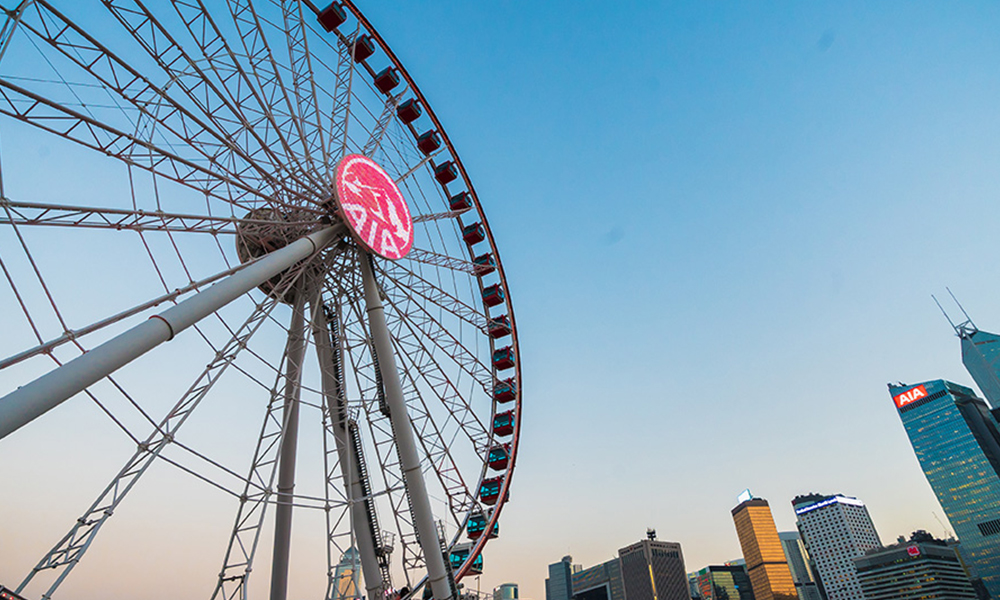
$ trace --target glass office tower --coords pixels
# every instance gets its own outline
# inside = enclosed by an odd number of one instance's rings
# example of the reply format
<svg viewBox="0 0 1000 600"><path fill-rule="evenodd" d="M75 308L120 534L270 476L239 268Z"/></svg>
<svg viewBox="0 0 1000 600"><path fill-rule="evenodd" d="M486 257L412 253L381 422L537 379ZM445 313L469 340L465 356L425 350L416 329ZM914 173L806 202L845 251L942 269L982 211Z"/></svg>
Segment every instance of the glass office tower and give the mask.
<svg viewBox="0 0 1000 600"><path fill-rule="evenodd" d="M625 593L619 558L615 558L604 563L577 572L572 575L573 600L625 600Z"/></svg>
<svg viewBox="0 0 1000 600"><path fill-rule="evenodd" d="M572 556L564 556L560 562L548 565L548 572L549 576L545 581L546 600L571 600L573 595L572 580L572 575L582 569L581 566L572 562Z"/></svg>
<svg viewBox="0 0 1000 600"><path fill-rule="evenodd" d="M995 334L979 330L970 319L955 327L956 332L961 340L962 360L964 365L987 400L995 407L1000 406L1000 336Z"/></svg>
<svg viewBox="0 0 1000 600"><path fill-rule="evenodd" d="M920 464L943 509L961 541L963 556L973 578L980 578L992 597L1000 600L1000 430L986 403L975 396L971 389L951 382L936 380L914 385L889 385L890 392Z"/></svg>
<svg viewBox="0 0 1000 600"><path fill-rule="evenodd" d="M702 600L755 600L753 589L744 565L722 565L718 566L708 566L696 572L696 582L698 590L698 597Z"/></svg>
<svg viewBox="0 0 1000 600"><path fill-rule="evenodd" d="M808 553L798 531L778 533L792 576L795 585L799 600L824 600L816 583Z"/></svg>

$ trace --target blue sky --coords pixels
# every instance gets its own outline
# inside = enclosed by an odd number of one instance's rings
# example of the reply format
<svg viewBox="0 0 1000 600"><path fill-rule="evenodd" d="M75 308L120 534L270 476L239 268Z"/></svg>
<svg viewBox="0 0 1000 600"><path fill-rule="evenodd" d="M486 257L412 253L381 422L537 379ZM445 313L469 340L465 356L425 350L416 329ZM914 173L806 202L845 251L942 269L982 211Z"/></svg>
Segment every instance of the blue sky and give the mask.
<svg viewBox="0 0 1000 600"><path fill-rule="evenodd" d="M448 129L475 181L502 249L522 333L526 398L524 443L502 537L488 552L483 585L517 580L527 598L543 599L545 566L567 553L586 566L605 560L655 526L661 537L682 542L689 570L741 555L729 512L744 486L771 501L779 529L794 528L790 498L809 491L846 493L866 500L884 541L918 528L944 533L933 514L944 518L913 456L884 384L945 377L971 384L961 365L958 343L929 296L951 286L983 329L1000 328L996 278L998 84L995 6L982 3L837 3L616 3L417 3L365 6L371 17L410 68Z"/></svg>
<svg viewBox="0 0 1000 600"><path fill-rule="evenodd" d="M653 526L662 538L682 542L688 571L741 555L729 512L744 487L770 500L779 530L793 529L792 496L813 491L857 496L867 503L884 542L921 527L941 536L943 515L918 466L884 384L941 378L973 384L961 365L958 341L929 297L950 286L982 329L1000 331L1000 287L996 275L1000 140L999 6L983 2L782 3L576 2L367 2L360 6L408 69L441 119L477 187L505 263L521 336L525 402L522 449L499 539L489 545L481 588L518 581L522 597L543 600L546 565L569 553L586 567L608 559ZM71 492L86 504L93 491Z"/></svg>

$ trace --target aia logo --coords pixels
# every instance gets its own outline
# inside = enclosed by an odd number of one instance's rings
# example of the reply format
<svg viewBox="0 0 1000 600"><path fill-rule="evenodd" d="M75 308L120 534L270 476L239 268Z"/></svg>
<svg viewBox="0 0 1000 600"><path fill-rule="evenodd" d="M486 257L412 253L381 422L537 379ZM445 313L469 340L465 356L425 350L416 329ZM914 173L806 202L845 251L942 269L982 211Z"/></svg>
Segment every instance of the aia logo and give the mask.
<svg viewBox="0 0 1000 600"><path fill-rule="evenodd" d="M892 398L898 408L902 408L907 405L920 399L927 397L928 394L924 385L920 385Z"/></svg>
<svg viewBox="0 0 1000 600"><path fill-rule="evenodd" d="M398 259L408 254L413 242L413 224L408 207L398 187L389 175L376 163L366 156L358 155L346 155L337 166L335 191L342 217L351 229L356 240L368 250L390 259Z"/></svg>
<svg viewBox="0 0 1000 600"><path fill-rule="evenodd" d="M921 552L918 546L912 545L914 546L911 546L907 547L907 552L909 556L914 557L918 556L922 553Z"/></svg>

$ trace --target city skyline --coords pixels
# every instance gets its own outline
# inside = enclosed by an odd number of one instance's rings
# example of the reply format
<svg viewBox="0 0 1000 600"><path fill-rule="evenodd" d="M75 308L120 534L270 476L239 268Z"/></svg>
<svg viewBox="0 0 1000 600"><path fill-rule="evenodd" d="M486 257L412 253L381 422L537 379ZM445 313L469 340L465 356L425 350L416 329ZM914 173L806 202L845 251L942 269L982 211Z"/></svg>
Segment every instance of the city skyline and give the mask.
<svg viewBox="0 0 1000 600"><path fill-rule="evenodd" d="M481 589L517 581L522 600L544 600L545 566L568 554L585 567L604 563L650 528L682 545L688 572L742 556L729 511L746 486L770 500L778 532L796 528L791 499L799 494L834 491L864 499L884 540L923 528L943 538L951 528L921 470L884 385L941 378L977 388L961 363L961 343L929 297L949 285L979 327L1000 331L1000 285L995 280L1000 118L997 114L1000 8L991 4L780 6L505 4L360 2L362 8L425 91L475 181L507 270L522 339L525 401L521 453L498 537L486 549ZM124 461L132 443L112 435L106 417L78 398L0 443L0 479L35 492L31 498L7 498L0 536L20 543L0 547L0 583L11 586L64 532ZM88 600L104 585L124 594L157 568L204 573L177 584L174 594L200 596L211 590L233 515L231 500L166 470L121 510L68 584L65 594ZM26 180L46 183L30 191L42 200L95 192L82 172L53 177L49 167L63 149L5 120L0 125L5 186L24 193ZM148 536L162 541L163 556L135 553L121 582L103 583L114 565L102 546L137 547ZM323 578L323 557L305 556L298 575ZM51 260L72 265L73 247L56 239ZM163 500L179 485L194 507ZM168 379L157 364L147 365L152 383ZM0 295L0 307L16 313L16 300ZM323 527L316 518L295 527ZM129 292L118 279L112 291ZM199 539L191 551L180 542Z"/></svg>

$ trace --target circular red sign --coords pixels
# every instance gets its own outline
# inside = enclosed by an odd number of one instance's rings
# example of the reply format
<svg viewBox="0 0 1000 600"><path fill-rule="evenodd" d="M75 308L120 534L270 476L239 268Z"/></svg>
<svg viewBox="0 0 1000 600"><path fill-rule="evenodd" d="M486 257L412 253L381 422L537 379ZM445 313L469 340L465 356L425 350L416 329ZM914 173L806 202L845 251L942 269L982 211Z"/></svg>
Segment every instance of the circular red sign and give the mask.
<svg viewBox="0 0 1000 600"><path fill-rule="evenodd" d="M388 259L400 259L408 253L413 244L413 224L408 207L398 187L393 180L377 163L363 155L351 154L343 157L337 166L335 178L335 195L341 215L351 230L356 240L368 250Z"/></svg>

